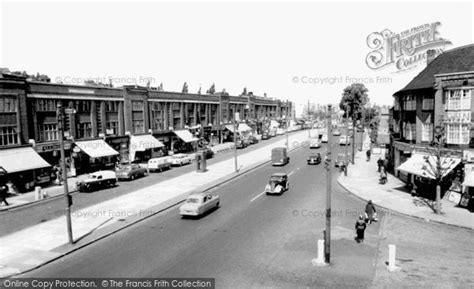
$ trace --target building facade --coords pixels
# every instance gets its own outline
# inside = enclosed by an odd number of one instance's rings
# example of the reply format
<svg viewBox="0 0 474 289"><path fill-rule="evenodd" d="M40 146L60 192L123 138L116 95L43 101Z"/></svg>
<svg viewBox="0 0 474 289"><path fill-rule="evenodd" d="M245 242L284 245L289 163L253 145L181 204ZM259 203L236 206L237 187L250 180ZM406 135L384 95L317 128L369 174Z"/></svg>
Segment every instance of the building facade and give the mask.
<svg viewBox="0 0 474 289"><path fill-rule="evenodd" d="M22 77L4 73L0 79L0 173L3 177L7 174L18 182L28 179L28 187L38 184L39 179L46 179L48 173L45 163L56 166L60 159L58 105L64 108L64 129L66 158L73 173L78 173L110 167L118 160L128 162L138 159L163 155L169 150L175 151L195 147L194 142L199 139L205 139L210 142L218 142L225 125L231 122L238 111L241 121L254 122L267 118L280 118L285 115L289 115L292 110L291 102L256 96L232 96L225 93L209 94L180 93L160 91L137 86L125 86L120 88L70 85L28 81ZM8 169L5 160L20 153L19 148L38 154L45 162L38 161L37 165L25 165Z"/></svg>
<svg viewBox="0 0 474 289"><path fill-rule="evenodd" d="M416 176L405 171L396 169L417 153L428 153L428 148L438 136L442 135L444 139L442 151L444 156L461 160L461 165L473 161L474 159L468 156L472 154L474 146L474 128L473 124L474 110L474 45L469 45L448 51L433 59L428 56L428 66L404 88L394 94L394 105L390 112L390 133L391 137L390 160L395 170L395 174L407 183L413 183Z"/></svg>

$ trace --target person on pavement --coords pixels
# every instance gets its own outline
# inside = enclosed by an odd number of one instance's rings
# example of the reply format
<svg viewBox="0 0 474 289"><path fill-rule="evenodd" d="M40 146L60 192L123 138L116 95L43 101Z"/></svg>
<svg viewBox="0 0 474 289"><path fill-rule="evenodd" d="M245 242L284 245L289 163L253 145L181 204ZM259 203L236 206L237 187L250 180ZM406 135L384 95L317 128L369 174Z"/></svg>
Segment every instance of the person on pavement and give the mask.
<svg viewBox="0 0 474 289"><path fill-rule="evenodd" d="M6 206L9 206L9 204L6 199L8 195L8 190L7 186L2 184L1 186L0 184L0 204L5 203Z"/></svg>
<svg viewBox="0 0 474 289"><path fill-rule="evenodd" d="M383 165L383 161L380 157L377 161L378 169L379 174L381 171L381 169Z"/></svg>
<svg viewBox="0 0 474 289"><path fill-rule="evenodd" d="M368 163L370 160L371 155L371 151L369 148L366 152L367 160Z"/></svg>
<svg viewBox="0 0 474 289"><path fill-rule="evenodd" d="M357 220L355 225L356 233L356 239L357 243L363 242L364 240L364 233L367 225L366 224L362 215L359 215L359 219Z"/></svg>
<svg viewBox="0 0 474 289"><path fill-rule="evenodd" d="M372 200L369 200L366 206L365 210L366 218L366 222L369 224L373 223L371 222L373 221L377 221L376 216L376 210L374 205L372 202Z"/></svg>

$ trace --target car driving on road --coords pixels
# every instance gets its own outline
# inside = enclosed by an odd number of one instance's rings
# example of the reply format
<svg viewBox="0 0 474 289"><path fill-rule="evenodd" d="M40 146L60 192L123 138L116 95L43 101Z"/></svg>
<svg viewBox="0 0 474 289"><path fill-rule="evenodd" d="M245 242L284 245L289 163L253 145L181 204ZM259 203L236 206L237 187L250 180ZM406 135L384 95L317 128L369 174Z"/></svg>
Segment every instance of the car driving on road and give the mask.
<svg viewBox="0 0 474 289"><path fill-rule="evenodd" d="M285 173L275 173L271 175L269 183L267 184L265 188L265 192L267 195L270 194L281 194L289 189L289 184L288 175Z"/></svg>
<svg viewBox="0 0 474 289"><path fill-rule="evenodd" d="M184 204L180 206L179 210L179 214L184 217L185 216L198 216L202 215L212 209L218 208L220 203L220 199L217 194L205 193L200 193L192 194L188 196Z"/></svg>
<svg viewBox="0 0 474 289"><path fill-rule="evenodd" d="M308 165L319 164L321 161L321 157L320 153L316 153L318 154L312 154L308 157L307 162Z"/></svg>

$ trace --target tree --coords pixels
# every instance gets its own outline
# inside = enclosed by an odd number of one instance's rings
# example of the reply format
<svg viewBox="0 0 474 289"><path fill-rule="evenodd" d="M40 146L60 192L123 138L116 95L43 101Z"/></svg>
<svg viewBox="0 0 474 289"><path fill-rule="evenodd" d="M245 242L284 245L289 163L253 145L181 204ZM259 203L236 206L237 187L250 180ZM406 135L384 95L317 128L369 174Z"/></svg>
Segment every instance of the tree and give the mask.
<svg viewBox="0 0 474 289"><path fill-rule="evenodd" d="M212 84L210 88L208 89L206 93L209 94L215 94L215 84Z"/></svg>
<svg viewBox="0 0 474 289"><path fill-rule="evenodd" d="M188 86L186 82L183 84L182 93L188 93Z"/></svg>
<svg viewBox="0 0 474 289"><path fill-rule="evenodd" d="M443 155L443 148L446 144L445 139L445 135L444 126L435 126L434 140L427 149L430 154L424 157L425 162L422 168L424 177L429 178L434 180L436 184L435 209L435 214L441 214L441 206L440 202L441 196L441 189L446 183L448 174L450 173L457 162L453 159Z"/></svg>
<svg viewBox="0 0 474 289"><path fill-rule="evenodd" d="M341 100L339 106L344 112L344 117L352 119L353 126L352 141L352 162L354 165L355 147L354 138L355 134L355 130L356 122L362 118L362 110L364 106L368 101L368 90L363 84L359 83L354 83L346 87L343 91Z"/></svg>

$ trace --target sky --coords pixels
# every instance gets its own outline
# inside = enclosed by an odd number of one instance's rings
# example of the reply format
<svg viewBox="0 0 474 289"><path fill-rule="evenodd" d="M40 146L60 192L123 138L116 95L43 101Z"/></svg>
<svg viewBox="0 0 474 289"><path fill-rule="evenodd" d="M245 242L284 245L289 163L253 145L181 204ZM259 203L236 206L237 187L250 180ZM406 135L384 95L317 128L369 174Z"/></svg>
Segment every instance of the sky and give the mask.
<svg viewBox="0 0 474 289"><path fill-rule="evenodd" d="M363 2L276 2L266 1L257 3L243 2L124 2L28 2L0 0L0 67L32 73L40 72L49 75L53 82L76 84L89 78L108 83L110 77L115 85L133 84L158 86L162 82L165 91L180 91L186 81L190 92L205 91L214 83L218 92L224 89L232 95L240 94L244 87L258 95L293 101L299 114L307 102L325 104L339 102L343 89L355 81L366 85L371 103L392 104L392 94L401 89L426 66L426 61L419 61L417 67L401 72L392 64L376 71L367 66L366 57L372 50L367 43L368 35L388 29L396 34L427 23L439 22L438 36L452 43L437 47L446 50L473 43L473 2Z"/></svg>

